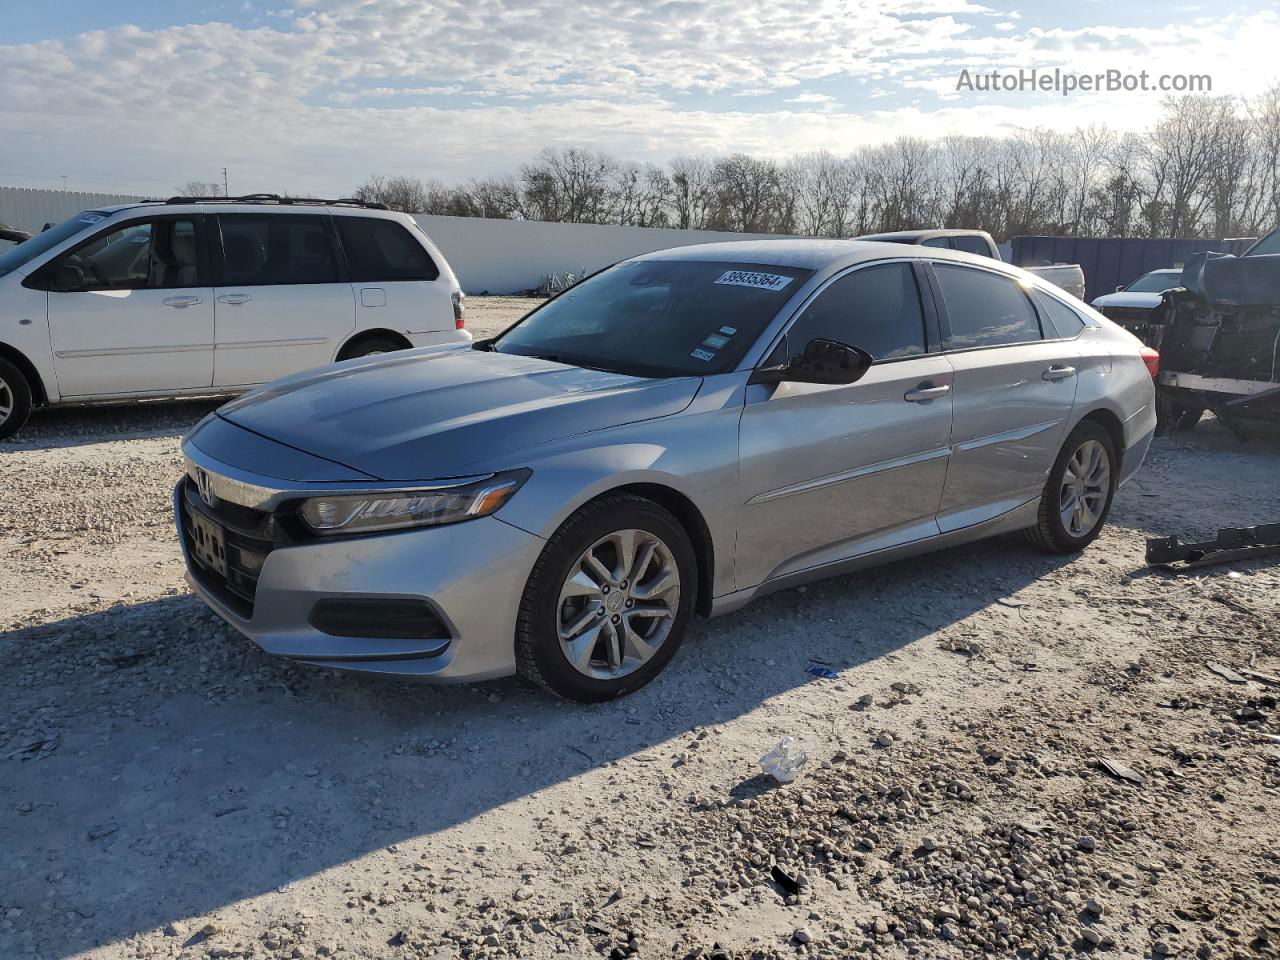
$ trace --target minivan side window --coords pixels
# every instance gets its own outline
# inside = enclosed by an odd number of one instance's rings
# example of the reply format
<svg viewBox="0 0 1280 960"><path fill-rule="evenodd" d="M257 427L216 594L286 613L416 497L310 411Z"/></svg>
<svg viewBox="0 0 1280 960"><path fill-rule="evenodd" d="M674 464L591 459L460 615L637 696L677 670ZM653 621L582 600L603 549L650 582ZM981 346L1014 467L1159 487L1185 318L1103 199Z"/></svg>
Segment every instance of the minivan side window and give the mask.
<svg viewBox="0 0 1280 960"><path fill-rule="evenodd" d="M194 220L165 219L146 222L132 222L101 234L59 257L46 268L51 292L82 292L127 289L167 289L198 286L200 282Z"/></svg>
<svg viewBox="0 0 1280 960"><path fill-rule="evenodd" d="M807 306L787 334L788 351L794 358L813 339L835 340L866 350L877 362L921 355L926 352L924 318L914 271L909 263L890 263L857 269L835 280Z"/></svg>
<svg viewBox="0 0 1280 960"><path fill-rule="evenodd" d="M1087 326L1078 313L1055 298L1037 289L1034 295L1043 312L1048 318L1059 338L1068 339L1073 339Z"/></svg>
<svg viewBox="0 0 1280 960"><path fill-rule="evenodd" d="M1042 339L1038 317L1029 297L1014 280L987 271L935 262L933 266L942 294L950 327L946 348L954 350L1033 342Z"/></svg>
<svg viewBox="0 0 1280 960"><path fill-rule="evenodd" d="M990 258L992 251L984 238L973 236L956 236L951 238L953 249Z"/></svg>
<svg viewBox="0 0 1280 960"><path fill-rule="evenodd" d="M334 218L350 270L352 281L366 283L425 280L436 280L439 275L439 270L427 251L405 227L395 221L377 218L340 215Z"/></svg>
<svg viewBox="0 0 1280 960"><path fill-rule="evenodd" d="M223 284L228 286L333 283L339 281L339 270L324 216L297 214L258 215L254 214L224 214L219 216L223 254Z"/></svg>

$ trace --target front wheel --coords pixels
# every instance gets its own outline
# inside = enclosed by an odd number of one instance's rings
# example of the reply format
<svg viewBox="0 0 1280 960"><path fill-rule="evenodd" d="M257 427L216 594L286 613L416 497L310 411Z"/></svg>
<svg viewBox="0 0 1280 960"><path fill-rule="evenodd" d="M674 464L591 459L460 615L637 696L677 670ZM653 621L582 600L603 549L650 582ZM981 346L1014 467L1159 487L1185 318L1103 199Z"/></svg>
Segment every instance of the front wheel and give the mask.
<svg viewBox="0 0 1280 960"><path fill-rule="evenodd" d="M1117 484L1117 459L1114 444L1108 432L1095 422L1087 420L1079 424L1067 439L1050 473L1041 497L1037 524L1025 532L1032 544L1048 552L1068 554L1080 551L1100 535L1111 506Z"/></svg>
<svg viewBox="0 0 1280 960"><path fill-rule="evenodd" d="M0 441L15 434L26 423L32 407L31 387L26 378L14 365L0 357Z"/></svg>
<svg viewBox="0 0 1280 960"><path fill-rule="evenodd" d="M596 500L574 513L549 540L530 576L521 603L515 639L519 673L564 698L587 703L604 701L629 693L651 681L671 659L683 638L697 590L697 567L690 539L675 517L655 502L621 493Z"/></svg>
<svg viewBox="0 0 1280 960"><path fill-rule="evenodd" d="M346 348L339 357L339 361L385 354L406 348L402 343L383 337L374 337L355 342Z"/></svg>

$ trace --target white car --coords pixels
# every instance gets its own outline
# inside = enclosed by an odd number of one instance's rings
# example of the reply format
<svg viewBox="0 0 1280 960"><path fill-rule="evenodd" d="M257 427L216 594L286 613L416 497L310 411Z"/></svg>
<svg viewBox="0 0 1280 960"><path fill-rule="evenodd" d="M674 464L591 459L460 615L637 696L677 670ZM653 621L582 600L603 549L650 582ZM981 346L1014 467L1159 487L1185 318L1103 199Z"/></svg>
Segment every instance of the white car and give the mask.
<svg viewBox="0 0 1280 960"><path fill-rule="evenodd" d="M410 216L358 201L305 200L258 195L236 199L176 198L86 211L0 254L0 439L16 433L36 405L196 395L232 395L288 374L342 360L411 347L471 340L464 326L464 294L443 255Z"/></svg>
<svg viewBox="0 0 1280 960"><path fill-rule="evenodd" d="M1109 318L1122 322L1126 320L1141 321L1160 304L1164 291L1181 285L1182 268L1170 268L1150 271L1127 285L1118 287L1116 292L1103 295L1093 300L1091 305Z"/></svg>

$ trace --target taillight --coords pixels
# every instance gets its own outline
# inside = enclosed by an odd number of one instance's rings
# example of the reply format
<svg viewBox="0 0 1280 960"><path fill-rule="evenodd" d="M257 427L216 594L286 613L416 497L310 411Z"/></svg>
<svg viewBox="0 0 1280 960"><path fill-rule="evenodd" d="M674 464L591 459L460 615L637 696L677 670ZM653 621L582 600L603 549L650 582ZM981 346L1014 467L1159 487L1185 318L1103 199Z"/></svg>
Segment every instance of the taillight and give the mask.
<svg viewBox="0 0 1280 960"><path fill-rule="evenodd" d="M462 291L458 290L452 293L451 298L455 322L455 328L462 331L465 327L465 321L464 317L465 311L465 295Z"/></svg>
<svg viewBox="0 0 1280 960"><path fill-rule="evenodd" d="M1140 354L1145 365L1152 379L1156 379L1159 369L1160 356L1159 352L1152 348L1144 346L1140 350Z"/></svg>

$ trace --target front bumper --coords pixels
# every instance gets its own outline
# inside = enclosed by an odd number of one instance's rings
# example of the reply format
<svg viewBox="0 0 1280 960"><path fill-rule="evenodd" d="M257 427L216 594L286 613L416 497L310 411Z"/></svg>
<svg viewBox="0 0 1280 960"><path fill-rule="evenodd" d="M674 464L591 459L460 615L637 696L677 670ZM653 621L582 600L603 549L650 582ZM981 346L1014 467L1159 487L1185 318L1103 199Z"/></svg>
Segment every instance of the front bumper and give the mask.
<svg viewBox="0 0 1280 960"><path fill-rule="evenodd" d="M188 481L184 478L175 491L175 515L190 586L206 604L266 652L318 665L383 674L411 676L442 681L472 681L515 673L514 639L520 596L545 541L491 516L446 526L274 546L262 562L251 603L247 607L219 589L218 578L193 558L187 536L188 517L185 499ZM427 600L443 620L445 635L411 639L334 636L316 629L309 621L318 601L338 599Z"/></svg>

